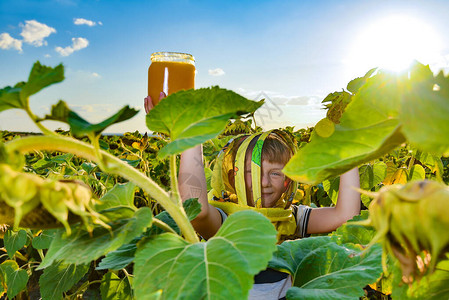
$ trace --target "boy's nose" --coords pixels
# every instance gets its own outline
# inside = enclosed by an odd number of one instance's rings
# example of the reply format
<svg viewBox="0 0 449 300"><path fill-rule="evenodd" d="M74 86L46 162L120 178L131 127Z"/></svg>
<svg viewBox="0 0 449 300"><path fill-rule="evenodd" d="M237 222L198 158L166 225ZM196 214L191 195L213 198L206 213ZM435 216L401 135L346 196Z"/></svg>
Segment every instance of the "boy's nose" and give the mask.
<svg viewBox="0 0 449 300"><path fill-rule="evenodd" d="M264 174L261 174L261 183L262 187L268 187L270 183L269 176Z"/></svg>

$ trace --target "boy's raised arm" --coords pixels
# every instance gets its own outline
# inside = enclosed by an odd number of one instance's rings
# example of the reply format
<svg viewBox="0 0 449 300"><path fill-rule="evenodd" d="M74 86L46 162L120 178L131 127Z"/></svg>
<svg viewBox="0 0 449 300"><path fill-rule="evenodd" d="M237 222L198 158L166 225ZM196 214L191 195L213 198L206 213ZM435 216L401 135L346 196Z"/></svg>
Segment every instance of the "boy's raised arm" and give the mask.
<svg viewBox="0 0 449 300"><path fill-rule="evenodd" d="M187 150L181 154L178 181L178 186L182 202L190 198L198 198L198 200L201 205L201 211L197 217L191 222L197 232L203 237L207 239L213 236L218 230L222 223L221 216L217 209L208 203L207 194L207 186L204 169L202 149L202 145L197 146ZM147 115L153 107L150 95L144 98L144 107ZM162 91L158 100L164 99L165 94Z"/></svg>
<svg viewBox="0 0 449 300"><path fill-rule="evenodd" d="M212 237L218 230L222 223L221 215L216 208L209 204L207 196L207 185L205 176L203 160L202 145L198 145L183 152L181 155L178 180L178 185L181 198L184 201L190 198L198 198L198 200L201 205L201 211L197 217L191 222L197 232L206 239Z"/></svg>
<svg viewBox="0 0 449 300"><path fill-rule="evenodd" d="M307 233L311 234L314 233L324 233L333 231L348 220L359 214L361 205L360 194L356 189L360 187L359 175L358 168L355 168L341 175L340 179L339 192L337 203L335 207L331 207L315 208L311 211L308 224Z"/></svg>

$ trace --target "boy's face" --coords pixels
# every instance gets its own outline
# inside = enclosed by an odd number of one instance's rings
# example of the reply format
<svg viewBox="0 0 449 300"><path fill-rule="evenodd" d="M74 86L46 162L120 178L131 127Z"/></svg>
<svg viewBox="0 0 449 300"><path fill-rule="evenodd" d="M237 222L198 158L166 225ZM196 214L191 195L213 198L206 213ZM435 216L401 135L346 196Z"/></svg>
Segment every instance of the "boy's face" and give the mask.
<svg viewBox="0 0 449 300"><path fill-rule="evenodd" d="M262 160L261 175L261 182L262 204L263 207L273 207L280 198L286 189L285 182L286 178L282 171L285 165L281 163L270 162L266 160ZM254 206L252 191L251 166L251 160L247 158L245 165L245 183L247 187L246 192L247 195L248 205Z"/></svg>

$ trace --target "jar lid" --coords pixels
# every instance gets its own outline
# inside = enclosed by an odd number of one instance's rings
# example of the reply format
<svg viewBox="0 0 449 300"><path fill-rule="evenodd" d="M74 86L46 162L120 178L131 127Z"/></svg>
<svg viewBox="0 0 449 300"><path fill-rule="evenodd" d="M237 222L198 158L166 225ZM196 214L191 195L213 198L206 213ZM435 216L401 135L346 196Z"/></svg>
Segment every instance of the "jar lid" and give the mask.
<svg viewBox="0 0 449 300"><path fill-rule="evenodd" d="M194 65L195 65L195 60L193 56L193 55L185 53L173 52L155 52L151 54L151 61L154 62L179 62L188 63Z"/></svg>

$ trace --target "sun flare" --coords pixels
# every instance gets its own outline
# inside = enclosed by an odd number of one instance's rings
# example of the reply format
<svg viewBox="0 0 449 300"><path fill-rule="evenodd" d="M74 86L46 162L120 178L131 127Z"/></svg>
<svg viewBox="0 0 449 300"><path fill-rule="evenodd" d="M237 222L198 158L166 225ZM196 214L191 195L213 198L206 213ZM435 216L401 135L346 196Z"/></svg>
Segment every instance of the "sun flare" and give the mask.
<svg viewBox="0 0 449 300"><path fill-rule="evenodd" d="M437 60L440 54L441 46L441 42L439 37L430 25L418 19L407 16L399 15L395 15L377 21L364 29L356 39L349 55L346 61L352 71L361 72L366 71L371 68L376 67L387 69L398 72L405 69L411 64L413 60L417 60L425 64L429 64Z"/></svg>

